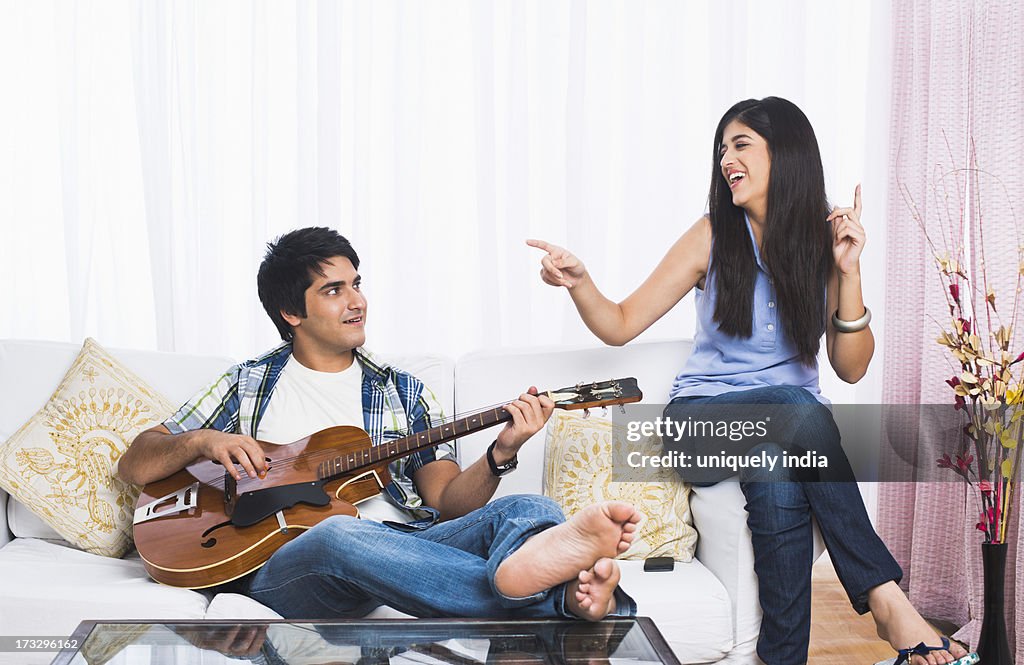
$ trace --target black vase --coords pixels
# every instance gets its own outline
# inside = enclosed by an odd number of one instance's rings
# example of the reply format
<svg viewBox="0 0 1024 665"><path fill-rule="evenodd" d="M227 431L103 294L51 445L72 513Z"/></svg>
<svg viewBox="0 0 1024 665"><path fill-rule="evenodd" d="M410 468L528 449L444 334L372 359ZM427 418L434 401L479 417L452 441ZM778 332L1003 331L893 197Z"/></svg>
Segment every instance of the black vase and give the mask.
<svg viewBox="0 0 1024 665"><path fill-rule="evenodd" d="M1010 650L1006 630L1004 593L1005 571L1008 545L983 543L982 548L984 583L984 616L977 651L982 665L1013 665L1013 657Z"/></svg>

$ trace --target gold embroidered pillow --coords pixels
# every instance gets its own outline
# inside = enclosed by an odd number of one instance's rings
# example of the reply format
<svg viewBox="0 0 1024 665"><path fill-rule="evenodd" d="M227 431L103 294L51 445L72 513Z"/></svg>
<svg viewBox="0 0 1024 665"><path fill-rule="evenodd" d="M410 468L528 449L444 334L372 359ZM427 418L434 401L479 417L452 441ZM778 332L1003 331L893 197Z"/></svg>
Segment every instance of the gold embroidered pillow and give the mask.
<svg viewBox="0 0 1024 665"><path fill-rule="evenodd" d="M638 536L633 545L620 559L641 560L654 556L670 556L679 561L690 561L693 557L697 539L688 504L689 486L682 482L672 469L661 468L637 470L621 469L613 481L613 451L617 451L621 461L624 453L636 451L646 455L661 455L662 445L659 437L646 437L637 442L627 442L625 429L614 425L610 420L595 418L585 419L576 412L556 411L548 423L546 434L544 493L558 503L567 517L594 503L609 500L627 501L637 507L644 516Z"/></svg>
<svg viewBox="0 0 1024 665"><path fill-rule="evenodd" d="M86 339L80 353L46 405L0 447L0 486L73 545L91 553L120 558L130 547L132 518L139 489L122 482L116 475L117 462L137 433L161 423L175 408L91 339Z"/></svg>

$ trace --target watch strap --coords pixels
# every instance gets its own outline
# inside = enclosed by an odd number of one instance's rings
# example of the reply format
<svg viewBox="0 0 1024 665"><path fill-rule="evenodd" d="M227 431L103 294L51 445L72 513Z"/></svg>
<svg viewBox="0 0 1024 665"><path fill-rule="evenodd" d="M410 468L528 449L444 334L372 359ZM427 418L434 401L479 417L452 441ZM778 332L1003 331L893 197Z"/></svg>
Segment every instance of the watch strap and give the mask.
<svg viewBox="0 0 1024 665"><path fill-rule="evenodd" d="M504 464L499 466L494 458L493 452L496 445L496 439L487 449L486 454L486 458L492 474L496 477L501 477L508 474L516 468L518 464L517 455Z"/></svg>

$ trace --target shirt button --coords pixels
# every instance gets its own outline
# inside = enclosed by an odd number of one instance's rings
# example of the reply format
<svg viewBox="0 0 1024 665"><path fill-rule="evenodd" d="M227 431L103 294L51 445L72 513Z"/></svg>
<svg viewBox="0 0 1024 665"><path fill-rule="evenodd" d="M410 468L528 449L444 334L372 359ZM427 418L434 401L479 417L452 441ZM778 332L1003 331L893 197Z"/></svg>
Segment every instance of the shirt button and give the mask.
<svg viewBox="0 0 1024 665"><path fill-rule="evenodd" d="M775 306L775 302L773 301L769 301L768 303L768 307L770 308L774 308Z"/></svg>
<svg viewBox="0 0 1024 665"><path fill-rule="evenodd" d="M775 326L773 325L775 324L768 324L767 326L767 330L770 331L774 331Z"/></svg>

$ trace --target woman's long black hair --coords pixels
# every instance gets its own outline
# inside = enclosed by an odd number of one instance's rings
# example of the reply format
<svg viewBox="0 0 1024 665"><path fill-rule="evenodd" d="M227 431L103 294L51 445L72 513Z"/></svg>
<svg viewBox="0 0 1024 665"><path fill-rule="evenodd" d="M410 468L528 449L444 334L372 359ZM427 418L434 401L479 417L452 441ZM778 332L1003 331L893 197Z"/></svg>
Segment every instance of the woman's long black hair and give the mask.
<svg viewBox="0 0 1024 665"><path fill-rule="evenodd" d="M721 149L724 129L733 119L743 123L766 140L771 157L766 217L761 249L762 259L773 281L783 331L795 345L801 361L809 366L815 364L826 316L825 288L832 261L831 249L832 241L831 227L826 221L830 209L825 190L823 169L818 145L810 122L798 107L785 99L769 97L761 100L748 100L737 103L724 114L716 129L709 200L710 221L714 240L710 265L717 289L714 318L721 331L732 336L750 338L752 331L754 285L757 269L752 241L745 222L744 210L733 204L731 191L721 171Z"/></svg>

